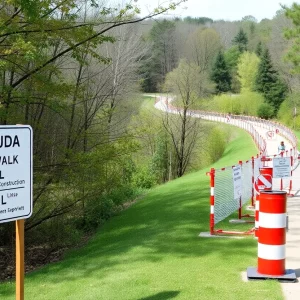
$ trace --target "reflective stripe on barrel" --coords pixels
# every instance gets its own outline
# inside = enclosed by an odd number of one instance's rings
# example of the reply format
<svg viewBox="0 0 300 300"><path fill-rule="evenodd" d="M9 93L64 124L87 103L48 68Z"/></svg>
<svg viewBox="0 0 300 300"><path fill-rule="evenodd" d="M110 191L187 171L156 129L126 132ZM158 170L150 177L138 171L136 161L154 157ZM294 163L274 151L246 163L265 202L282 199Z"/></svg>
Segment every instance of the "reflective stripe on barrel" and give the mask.
<svg viewBox="0 0 300 300"><path fill-rule="evenodd" d="M255 204L255 236L258 237L259 221L259 196L257 193Z"/></svg>

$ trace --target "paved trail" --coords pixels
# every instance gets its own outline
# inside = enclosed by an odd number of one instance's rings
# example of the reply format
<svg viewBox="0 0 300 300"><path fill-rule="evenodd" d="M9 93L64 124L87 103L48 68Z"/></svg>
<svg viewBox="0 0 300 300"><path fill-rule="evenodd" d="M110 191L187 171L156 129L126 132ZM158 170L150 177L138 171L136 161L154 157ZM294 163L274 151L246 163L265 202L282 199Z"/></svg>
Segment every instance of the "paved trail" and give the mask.
<svg viewBox="0 0 300 300"><path fill-rule="evenodd" d="M299 282L293 283L280 283L286 300L300 300L300 284L299 280L300 276L300 166L293 171L293 184L291 194L294 194L294 197L288 197L287 206L287 210L289 218L289 229L286 235L286 269L294 269ZM285 139L279 136L274 140L267 140L267 149L268 155L272 155L277 154L277 148L281 140L285 141L286 146L287 144L287 149L291 148L289 142ZM256 128L260 133L265 135L267 130L256 126ZM279 182L280 181L276 180L274 189L279 189Z"/></svg>

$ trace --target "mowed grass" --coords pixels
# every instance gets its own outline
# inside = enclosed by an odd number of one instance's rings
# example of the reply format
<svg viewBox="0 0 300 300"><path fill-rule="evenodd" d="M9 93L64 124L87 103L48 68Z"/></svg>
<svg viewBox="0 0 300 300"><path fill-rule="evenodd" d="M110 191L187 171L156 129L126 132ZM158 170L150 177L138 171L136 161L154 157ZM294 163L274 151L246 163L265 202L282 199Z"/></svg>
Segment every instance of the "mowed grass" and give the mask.
<svg viewBox="0 0 300 300"><path fill-rule="evenodd" d="M55 300L77 299L82 300L112 299L127 300L206 299L235 300L246 299L283 299L279 284L275 280L242 282L241 272L246 272L247 266L257 266L257 242L254 238L235 239L213 238L200 238L198 233L209 230L209 177L205 175L206 169L154 188L141 200L105 224L84 248L70 251L61 262L51 264L39 270L26 275L25 286L25 299L32 300L50 299ZM228 144L223 158L213 166L222 167L235 164L239 160L245 160L255 154L256 150L250 136L238 129L235 129L236 138ZM0 284L0 300L14 299L15 284L11 282Z"/></svg>

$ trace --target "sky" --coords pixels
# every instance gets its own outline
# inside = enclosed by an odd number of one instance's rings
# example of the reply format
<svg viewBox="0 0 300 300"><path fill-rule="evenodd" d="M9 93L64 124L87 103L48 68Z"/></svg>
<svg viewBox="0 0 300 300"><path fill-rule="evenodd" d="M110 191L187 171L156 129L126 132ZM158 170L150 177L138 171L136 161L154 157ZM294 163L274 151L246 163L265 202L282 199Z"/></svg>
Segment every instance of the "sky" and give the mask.
<svg viewBox="0 0 300 300"><path fill-rule="evenodd" d="M291 6L295 1L300 5L300 1L284 0L279 1L277 0L188 0L184 3L175 11L170 12L172 16L183 17L189 16L194 17L208 17L214 20L221 19L231 21L240 20L245 16L252 15L259 21L265 18L272 19L280 8L281 10L280 4ZM157 7L158 4L168 3L170 0L133 0L142 10L142 14L148 13L149 9Z"/></svg>

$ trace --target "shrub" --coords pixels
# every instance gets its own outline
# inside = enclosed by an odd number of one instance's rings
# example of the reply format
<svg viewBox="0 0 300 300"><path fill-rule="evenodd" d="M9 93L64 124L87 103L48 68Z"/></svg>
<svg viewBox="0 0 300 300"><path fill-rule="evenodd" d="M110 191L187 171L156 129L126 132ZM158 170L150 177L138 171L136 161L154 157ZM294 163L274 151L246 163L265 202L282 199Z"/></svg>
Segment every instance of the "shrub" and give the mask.
<svg viewBox="0 0 300 300"><path fill-rule="evenodd" d="M148 166L143 166L134 173L132 178L132 182L135 187L140 188L148 189L155 185L157 181L156 175L151 172Z"/></svg>
<svg viewBox="0 0 300 300"><path fill-rule="evenodd" d="M262 103L258 108L257 113L258 117L265 119L269 119L273 117L274 117L274 109L271 105L266 103Z"/></svg>
<svg viewBox="0 0 300 300"><path fill-rule="evenodd" d="M208 155L210 156L211 160L212 163L216 161L221 158L225 150L226 144L226 140L225 136L226 136L223 131L217 127L215 127L211 130L207 143Z"/></svg>

